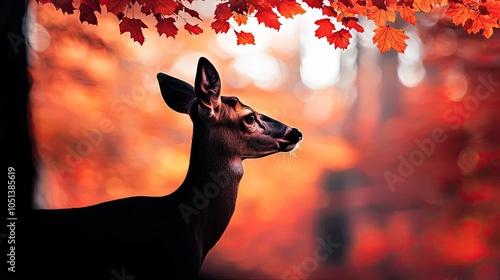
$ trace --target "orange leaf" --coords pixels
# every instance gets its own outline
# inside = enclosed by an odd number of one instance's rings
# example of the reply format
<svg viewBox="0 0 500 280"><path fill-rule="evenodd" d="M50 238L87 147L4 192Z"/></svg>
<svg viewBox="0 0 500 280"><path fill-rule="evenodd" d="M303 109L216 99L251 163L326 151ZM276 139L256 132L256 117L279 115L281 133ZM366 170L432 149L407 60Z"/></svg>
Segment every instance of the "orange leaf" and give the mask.
<svg viewBox="0 0 500 280"><path fill-rule="evenodd" d="M264 8L260 10L255 14L255 16L259 23L263 23L266 27L273 28L279 31L281 24L278 19L278 15L270 8Z"/></svg>
<svg viewBox="0 0 500 280"><path fill-rule="evenodd" d="M404 5L399 5L397 6L397 10L402 18L409 23L413 25L417 24L416 23L417 18L414 11L411 7L408 6L403 4Z"/></svg>
<svg viewBox="0 0 500 280"><path fill-rule="evenodd" d="M433 0L414 0L414 5L413 5L416 11L422 11L427 13L431 11L433 7L434 3Z"/></svg>
<svg viewBox="0 0 500 280"><path fill-rule="evenodd" d="M380 27L381 26L383 26L388 22L386 21L395 22L396 18L396 14L394 8L388 6L386 10L380 9L378 8L373 6L368 9L367 15L368 19L369 19L373 20L376 25Z"/></svg>
<svg viewBox="0 0 500 280"><path fill-rule="evenodd" d="M242 32L244 31L238 32L235 31L235 33L237 37L237 44L240 45L251 44L255 44L255 41L254 36L252 33Z"/></svg>
<svg viewBox="0 0 500 280"><path fill-rule="evenodd" d="M483 34L486 38L490 38L493 34L493 28L497 28L499 27L498 23L498 19L490 17L491 16L487 15L478 14L475 18L471 19L473 20L472 25L469 32L469 34L471 30L474 33L476 33L483 29Z"/></svg>
<svg viewBox="0 0 500 280"><path fill-rule="evenodd" d="M234 12L233 13L233 18L239 26L243 25L247 23L248 17L247 15L241 14Z"/></svg>
<svg viewBox="0 0 500 280"><path fill-rule="evenodd" d="M319 25L319 26L315 32L315 36L319 38L330 36L335 29L335 25L332 23L330 19L321 19L316 21L315 20L315 24Z"/></svg>
<svg viewBox="0 0 500 280"><path fill-rule="evenodd" d="M406 45L405 40L409 38L401 29L397 29L391 26L381 26L383 27L378 27L374 30L375 34L373 38L373 43L377 45L378 49L383 53L393 48L398 52L403 53L406 48L407 44Z"/></svg>
<svg viewBox="0 0 500 280"><path fill-rule="evenodd" d="M142 45L145 39L142 32L142 28L147 28L147 25L146 25L139 19L124 17L120 23L119 26L121 35L125 32L130 32L132 40L139 42Z"/></svg>
<svg viewBox="0 0 500 280"><path fill-rule="evenodd" d="M278 12L283 16L286 18L293 18L293 16L300 14L304 14L305 12L301 5L294 0L284 0L284 1L280 3L277 7Z"/></svg>
<svg viewBox="0 0 500 280"><path fill-rule="evenodd" d="M187 22L184 26L185 29L191 34L197 35L202 33L204 31L197 25L199 24L193 25L192 25L188 23Z"/></svg>
<svg viewBox="0 0 500 280"><path fill-rule="evenodd" d="M472 17L472 15L477 12L471 10L469 6L457 3L454 3L449 6L446 12L446 16L452 17L451 18L453 23L458 26L460 24L464 25L467 20Z"/></svg>
<svg viewBox="0 0 500 280"><path fill-rule="evenodd" d="M327 39L329 43L334 45L336 48L345 49L347 48L349 44L349 40L352 36L347 29L341 29L341 30L334 32L330 35L327 38Z"/></svg>
<svg viewBox="0 0 500 280"><path fill-rule="evenodd" d="M491 17L495 18L500 19L500 1L489 1L482 3L481 7L482 6L485 7Z"/></svg>

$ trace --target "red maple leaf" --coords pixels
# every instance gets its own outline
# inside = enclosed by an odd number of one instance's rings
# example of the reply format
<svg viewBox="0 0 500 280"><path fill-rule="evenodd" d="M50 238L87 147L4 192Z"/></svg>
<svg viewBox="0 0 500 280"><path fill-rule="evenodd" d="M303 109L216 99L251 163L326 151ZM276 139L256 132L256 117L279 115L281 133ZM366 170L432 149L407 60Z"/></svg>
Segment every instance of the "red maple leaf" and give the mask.
<svg viewBox="0 0 500 280"><path fill-rule="evenodd" d="M217 33L227 33L230 27L229 22L228 24L227 20L217 20L213 22L212 22L211 26L213 30Z"/></svg>
<svg viewBox="0 0 500 280"><path fill-rule="evenodd" d="M313 8L322 8L323 4L323 0L301 0L304 2L310 7Z"/></svg>
<svg viewBox="0 0 500 280"><path fill-rule="evenodd" d="M341 29L341 30L334 32L329 36L327 38L328 42L333 45L337 48L345 49L347 48L349 44L349 40L352 36L347 29Z"/></svg>
<svg viewBox="0 0 500 280"><path fill-rule="evenodd" d="M229 4L231 8L231 11L234 11L241 14L247 13L249 8L249 3L246 2L248 1L242 0L229 0ZM259 3L254 3L257 4Z"/></svg>
<svg viewBox="0 0 500 280"><path fill-rule="evenodd" d="M191 17L196 18L200 20L203 20L200 17L199 13L196 11L188 8L184 6L183 9L186 13L188 13Z"/></svg>
<svg viewBox="0 0 500 280"><path fill-rule="evenodd" d="M286 18L293 18L293 16L300 14L304 14L305 12L301 5L294 0L284 0L277 5L277 9L280 14Z"/></svg>
<svg viewBox="0 0 500 280"><path fill-rule="evenodd" d="M138 0L139 3L143 5L141 11L147 15L151 14L149 13L155 13L153 14L159 13L162 15L166 16L173 15L176 11L178 8L178 3L174 0Z"/></svg>
<svg viewBox="0 0 500 280"><path fill-rule="evenodd" d="M221 3L217 5L214 14L215 14L214 18L218 20L221 20L226 21L230 19L232 14L228 4L227 2L225 3Z"/></svg>
<svg viewBox="0 0 500 280"><path fill-rule="evenodd" d="M90 24L97 25L98 21L93 9L89 5L82 3L81 2L79 9L80 13L80 17L79 18L81 23L86 22Z"/></svg>
<svg viewBox="0 0 500 280"><path fill-rule="evenodd" d="M332 23L330 19L322 19L315 21L315 24L319 26L316 30L315 32L315 36L319 38L327 37L330 36L335 29L335 25Z"/></svg>
<svg viewBox="0 0 500 280"><path fill-rule="evenodd" d="M121 35L125 32L130 32L131 38L135 41L139 42L142 45L145 39L142 30L142 28L148 28L146 24L141 20L140 19L124 17L120 23L119 26Z"/></svg>
<svg viewBox="0 0 500 280"><path fill-rule="evenodd" d="M241 31L242 32L236 32L235 30L235 33L237 37L237 44L240 45L251 44L255 44L255 39L253 34Z"/></svg>
<svg viewBox="0 0 500 280"><path fill-rule="evenodd" d="M481 6L486 8L487 11L490 16L494 18L500 19L500 1L487 1L483 3L482 2Z"/></svg>
<svg viewBox="0 0 500 280"><path fill-rule="evenodd" d="M278 19L278 15L270 8L264 8L260 10L255 14L255 16L259 23L263 23L266 27L273 28L279 31L281 24Z"/></svg>
<svg viewBox="0 0 500 280"><path fill-rule="evenodd" d="M51 0L52 4L55 6L56 10L57 10L61 9L63 13L72 14L75 9L72 4L73 1L71 0Z"/></svg>
<svg viewBox="0 0 500 280"><path fill-rule="evenodd" d="M109 3L106 4L107 11L112 13L118 16L119 13L123 12L125 8L128 4L131 1L129 0L110 0Z"/></svg>
<svg viewBox="0 0 500 280"><path fill-rule="evenodd" d="M371 0L373 5L374 6L380 9L381 10L386 10L386 5L385 0Z"/></svg>
<svg viewBox="0 0 500 280"><path fill-rule="evenodd" d="M364 28L358 23L358 18L352 17L343 17L342 20L342 24L350 29L354 29L359 32L364 32Z"/></svg>
<svg viewBox="0 0 500 280"><path fill-rule="evenodd" d="M202 33L204 31L197 25L199 24L194 25L188 24L190 23L185 23L184 28L191 34L197 35Z"/></svg>
<svg viewBox="0 0 500 280"><path fill-rule="evenodd" d="M333 7L329 6L326 6L326 5L322 7L322 14L328 16L332 17L336 17L338 14L338 13Z"/></svg>
<svg viewBox="0 0 500 280"><path fill-rule="evenodd" d="M168 18L161 18L157 19L158 22L156 26L158 32L160 36L163 34L165 34L167 38L172 36L174 39L178 32L178 28L175 24L175 19L170 17Z"/></svg>

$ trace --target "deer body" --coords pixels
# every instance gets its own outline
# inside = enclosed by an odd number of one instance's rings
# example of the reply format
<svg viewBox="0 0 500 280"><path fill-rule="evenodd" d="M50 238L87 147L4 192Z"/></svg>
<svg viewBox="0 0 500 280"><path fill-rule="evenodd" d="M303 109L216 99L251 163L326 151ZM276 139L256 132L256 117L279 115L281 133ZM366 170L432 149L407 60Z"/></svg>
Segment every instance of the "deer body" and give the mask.
<svg viewBox="0 0 500 280"><path fill-rule="evenodd" d="M143 279L191 279L196 278L204 259L220 238L228 225L235 208L239 182L243 175L243 159L256 158L282 151L291 151L303 137L300 132L254 111L234 97L220 97L220 79L216 70L208 60L200 58L194 86L164 74L157 74L162 95L168 106L178 112L188 114L193 122L193 134L189 167L185 179L178 189L168 195L160 197L129 197L80 208L49 210L34 210L29 225L30 232L28 265L40 275L48 276L52 279L110 279L119 277L126 279L124 274Z"/></svg>

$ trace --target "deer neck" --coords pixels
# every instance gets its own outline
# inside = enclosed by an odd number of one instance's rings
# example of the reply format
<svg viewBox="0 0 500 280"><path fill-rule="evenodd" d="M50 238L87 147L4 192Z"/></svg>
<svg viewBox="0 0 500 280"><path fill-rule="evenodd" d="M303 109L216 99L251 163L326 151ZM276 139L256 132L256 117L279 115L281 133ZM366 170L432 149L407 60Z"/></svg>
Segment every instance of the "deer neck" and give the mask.
<svg viewBox="0 0 500 280"><path fill-rule="evenodd" d="M183 216L184 220L193 228L201 248L202 257L205 257L208 252L216 243L220 238L228 225L234 211L235 207L239 183L243 174L242 158L228 156L222 150L209 148L209 130L207 126L203 125L197 125L195 121L191 151L190 162L186 178L176 192L179 201L185 204Z"/></svg>

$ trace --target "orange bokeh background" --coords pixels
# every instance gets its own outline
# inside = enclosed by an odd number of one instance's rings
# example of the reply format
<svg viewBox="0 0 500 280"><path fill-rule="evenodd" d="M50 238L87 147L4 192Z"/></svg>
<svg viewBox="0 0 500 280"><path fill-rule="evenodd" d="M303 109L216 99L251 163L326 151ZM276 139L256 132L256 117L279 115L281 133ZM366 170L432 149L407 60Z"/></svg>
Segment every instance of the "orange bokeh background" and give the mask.
<svg viewBox="0 0 500 280"><path fill-rule="evenodd" d="M279 33L253 24L256 46L237 46L235 35L215 34L210 29L210 3L198 6L203 17L204 34L193 36L181 29L175 39L157 36L153 21L143 20L150 28L144 30L146 41L142 46L130 39L127 33L120 36L116 17L106 13L98 15L99 26L79 23L78 15L63 15L51 5L31 5L29 62L34 84L31 92L36 140L41 157L37 199L40 208L78 207L135 195L160 196L172 192L183 181L188 165L192 125L188 117L174 112L163 103L156 80L156 72L163 72L193 83L198 57L205 56L217 67L222 79L223 95L236 95L245 103L270 116L302 130L305 140L293 154L280 154L244 162L245 174L241 182L235 213L224 235L208 256L200 274L207 279L377 279L500 279L500 133L498 129L500 86L499 38L496 33L490 40L468 34L442 20L439 13L419 18L419 28L406 28L411 38L406 54L388 53L380 54L371 41L369 24L365 35L355 35L348 50L336 50L325 41L314 38L314 19L305 15L285 22ZM329 239L338 245L325 261L312 261L319 241ZM284 275L299 266L302 273L289 274L289 278Z"/></svg>

